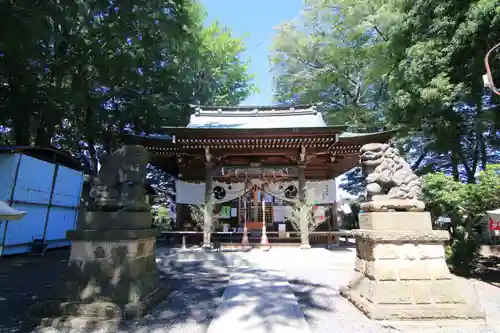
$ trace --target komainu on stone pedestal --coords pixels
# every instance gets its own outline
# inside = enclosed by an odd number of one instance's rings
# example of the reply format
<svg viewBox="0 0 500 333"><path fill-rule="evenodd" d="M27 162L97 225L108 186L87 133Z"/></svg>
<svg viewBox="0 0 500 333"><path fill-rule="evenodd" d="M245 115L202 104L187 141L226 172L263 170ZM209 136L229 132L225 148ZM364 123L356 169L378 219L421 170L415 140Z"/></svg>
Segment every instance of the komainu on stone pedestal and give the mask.
<svg viewBox="0 0 500 333"><path fill-rule="evenodd" d="M102 158L99 179L95 182L90 194L92 199L87 203L84 217L79 229L68 231L67 236L72 242L69 265L66 275L59 285L53 301L36 304L32 310L33 316L41 319L42 326L90 328L104 324L115 324L125 318L139 317L164 298L166 290L160 282L155 259L155 246L157 231L152 228L152 220L144 191L144 184L148 159L147 149L139 146L125 146Z"/></svg>
<svg viewBox="0 0 500 333"><path fill-rule="evenodd" d="M448 232L443 230L433 230L430 213L421 211L426 207L418 198L420 191L420 180L413 173L407 164L398 156L397 151L387 145L373 144L364 146L361 150L361 161L367 180L367 202L360 206L366 212L359 214L360 229L355 232L356 248L355 277L342 289L340 293L370 318L376 320L423 320L446 319L485 319L484 313L477 305L475 293L460 282L449 270L445 260L444 244L449 238Z"/></svg>
<svg viewBox="0 0 500 333"><path fill-rule="evenodd" d="M360 151L360 162L363 174L366 179L367 201L360 206L361 210L366 211L423 211L425 207L424 203L417 198L421 193L421 182L419 177L415 175L411 168L405 160L399 156L398 150L386 144L373 143L364 145Z"/></svg>

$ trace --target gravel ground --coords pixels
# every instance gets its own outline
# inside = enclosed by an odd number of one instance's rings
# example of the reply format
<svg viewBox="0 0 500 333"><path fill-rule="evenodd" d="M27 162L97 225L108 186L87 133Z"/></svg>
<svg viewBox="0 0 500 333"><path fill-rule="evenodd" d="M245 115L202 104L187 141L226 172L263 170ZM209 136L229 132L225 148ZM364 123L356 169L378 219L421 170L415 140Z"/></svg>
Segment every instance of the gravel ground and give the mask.
<svg viewBox="0 0 500 333"><path fill-rule="evenodd" d="M51 290L55 282L65 270L69 253L68 249L49 250L44 257L33 255L23 255L0 258L0 332L7 332L12 333L21 332L25 332L29 329L25 325L27 312L30 305L36 300L48 298L51 294Z"/></svg>
<svg viewBox="0 0 500 333"><path fill-rule="evenodd" d="M168 287L171 291L167 299L156 308L154 312L142 320L123 323L120 328L120 332L144 333L149 332L160 333L202 333L206 332L218 300L221 296L229 279L229 275L226 268L215 262L211 265L200 265L200 262L192 261L180 265L163 267L159 265L162 280L166 281ZM24 323L30 306L35 300L49 299L52 294L55 283L64 273L69 253L68 249L48 251L44 257L26 255L4 258L0 259L0 329L0 333L25 333L34 331ZM176 252L169 249L159 249L158 256L170 255ZM42 329L46 333L58 332L53 329ZM89 330L73 330L74 333L81 332L89 333Z"/></svg>
<svg viewBox="0 0 500 333"><path fill-rule="evenodd" d="M475 280L469 280L461 279L463 284L472 285L478 297L480 304L487 313L488 329L481 325L464 322L460 323L455 322L406 324L392 323L383 325L369 320L345 299L339 295L338 287L348 282L352 272L355 255L355 249L339 248L331 251L323 249L313 249L309 251L290 249L274 249L262 260L269 260L281 263L288 276L290 283L313 333L350 333L357 332L380 333L404 332L413 333L421 332L458 333L500 333L500 310L498 301L500 297L500 288L493 285Z"/></svg>
<svg viewBox="0 0 500 333"><path fill-rule="evenodd" d="M200 265L200 261L187 262L178 268L173 267L163 268L165 272L165 277L168 283L171 292L165 302L161 303L153 313L140 322L129 323L123 330L130 332L143 333L150 332L161 333L159 332L178 333L202 333L206 332L229 278L227 270L215 264L212 268L211 265Z"/></svg>

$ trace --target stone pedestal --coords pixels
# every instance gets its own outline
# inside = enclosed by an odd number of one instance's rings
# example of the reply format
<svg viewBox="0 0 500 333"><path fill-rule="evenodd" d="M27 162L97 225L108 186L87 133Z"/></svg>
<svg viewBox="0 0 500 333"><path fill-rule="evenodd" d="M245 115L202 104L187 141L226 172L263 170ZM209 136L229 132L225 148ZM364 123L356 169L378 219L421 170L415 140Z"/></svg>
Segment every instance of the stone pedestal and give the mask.
<svg viewBox="0 0 500 333"><path fill-rule="evenodd" d="M484 312L477 307L476 300L469 297L472 292L466 293L456 277L451 274L445 261L444 242L449 239L448 231L432 230L430 214L426 212L371 212L359 214L360 228L355 234L357 256L355 266L355 277L341 290L341 294L348 299L360 310L370 318L376 320L423 320L446 319L484 319Z"/></svg>
<svg viewBox="0 0 500 333"><path fill-rule="evenodd" d="M58 285L53 300L36 304L32 307L32 316L39 319L40 325L60 328L93 328L103 325L116 324L123 319L141 317L166 296L166 290L160 281L155 258L155 246L158 230L152 228L152 221L148 203L144 194L143 182L147 160L147 152L144 148L135 146L120 148L115 154L103 160L99 177L95 184L91 193L93 199L87 203L85 212L78 229L67 232L67 238L72 241L68 269Z"/></svg>

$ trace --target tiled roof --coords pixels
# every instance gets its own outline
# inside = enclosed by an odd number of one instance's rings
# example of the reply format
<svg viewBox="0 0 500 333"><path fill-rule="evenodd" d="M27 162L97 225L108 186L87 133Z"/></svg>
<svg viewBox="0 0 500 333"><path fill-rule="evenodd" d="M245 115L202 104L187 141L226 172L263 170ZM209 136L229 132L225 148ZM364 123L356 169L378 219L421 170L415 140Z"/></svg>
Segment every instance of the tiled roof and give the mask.
<svg viewBox="0 0 500 333"><path fill-rule="evenodd" d="M228 107L206 106L194 106L195 113L191 115L190 121L187 127L190 128L244 128L249 129L256 128L287 128L310 127L328 127L319 111L317 111L316 107L311 105L287 107L280 106L254 107Z"/></svg>

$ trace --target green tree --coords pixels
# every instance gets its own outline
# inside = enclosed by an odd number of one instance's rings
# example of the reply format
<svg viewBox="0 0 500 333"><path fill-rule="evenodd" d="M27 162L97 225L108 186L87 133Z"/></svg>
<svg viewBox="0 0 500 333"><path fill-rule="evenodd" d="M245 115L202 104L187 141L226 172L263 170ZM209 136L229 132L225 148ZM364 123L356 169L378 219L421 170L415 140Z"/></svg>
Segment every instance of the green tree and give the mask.
<svg viewBox="0 0 500 333"><path fill-rule="evenodd" d="M469 274L477 256L478 244L473 232L473 226L481 221L487 210L500 208L500 165L489 165L486 170L480 172L475 183L468 184L455 181L452 176L448 176L443 173L427 174L424 179L423 198L434 218L441 216L449 216L452 221L452 241L447 250L449 263L456 272L463 275Z"/></svg>
<svg viewBox="0 0 500 333"><path fill-rule="evenodd" d="M283 24L279 29L274 42L271 61L275 70L276 100L285 103L314 103L321 102L321 109L331 123L349 125L351 130L366 131L377 131L387 126L383 112L388 96L386 75L388 67L380 66L383 62L387 43L386 31L395 17L390 11L388 6L381 1L319 0L307 0L299 18Z"/></svg>
<svg viewBox="0 0 500 333"><path fill-rule="evenodd" d="M244 50L242 41L232 37L230 31L216 24L208 27L203 26L203 7L195 0L180 0L164 2L144 1L140 3L129 1L47 1L39 3L20 1L5 1L0 4L0 109L0 120L2 141L24 145L35 144L43 146L54 145L71 151L85 161L89 171L96 172L99 150L111 150L119 135L127 132L152 133L161 125L186 125L189 116L188 104L207 103L237 104L253 90L246 64L237 57Z"/></svg>
<svg viewBox="0 0 500 333"><path fill-rule="evenodd" d="M488 162L495 161L498 155L493 153L498 149L498 122L499 118L498 105L499 100L483 87L481 76L483 72L483 58L487 51L500 37L500 19L499 4L497 0L459 2L455 1L408 1L404 0L397 5L402 18L396 22L390 36L389 58L392 68L390 75L390 84L394 101L390 110L390 117L393 123L403 124L409 133L420 133L420 138L425 138L417 150L429 157L428 163L435 164L429 169L449 170L456 181L463 177L473 184L477 170L486 168Z"/></svg>
<svg viewBox="0 0 500 333"><path fill-rule="evenodd" d="M282 103L320 103L319 107L329 124L344 124L349 126L349 131L358 132L376 132L388 127L386 111L389 100L388 78L389 70L388 61L388 36L393 22L398 19L398 14L392 11L393 6L385 1L347 0L306 0L299 18L283 24L279 29L274 41L271 62L274 68L275 78L276 99ZM346 174L348 182L341 186L354 195L363 191L363 178L358 168Z"/></svg>

